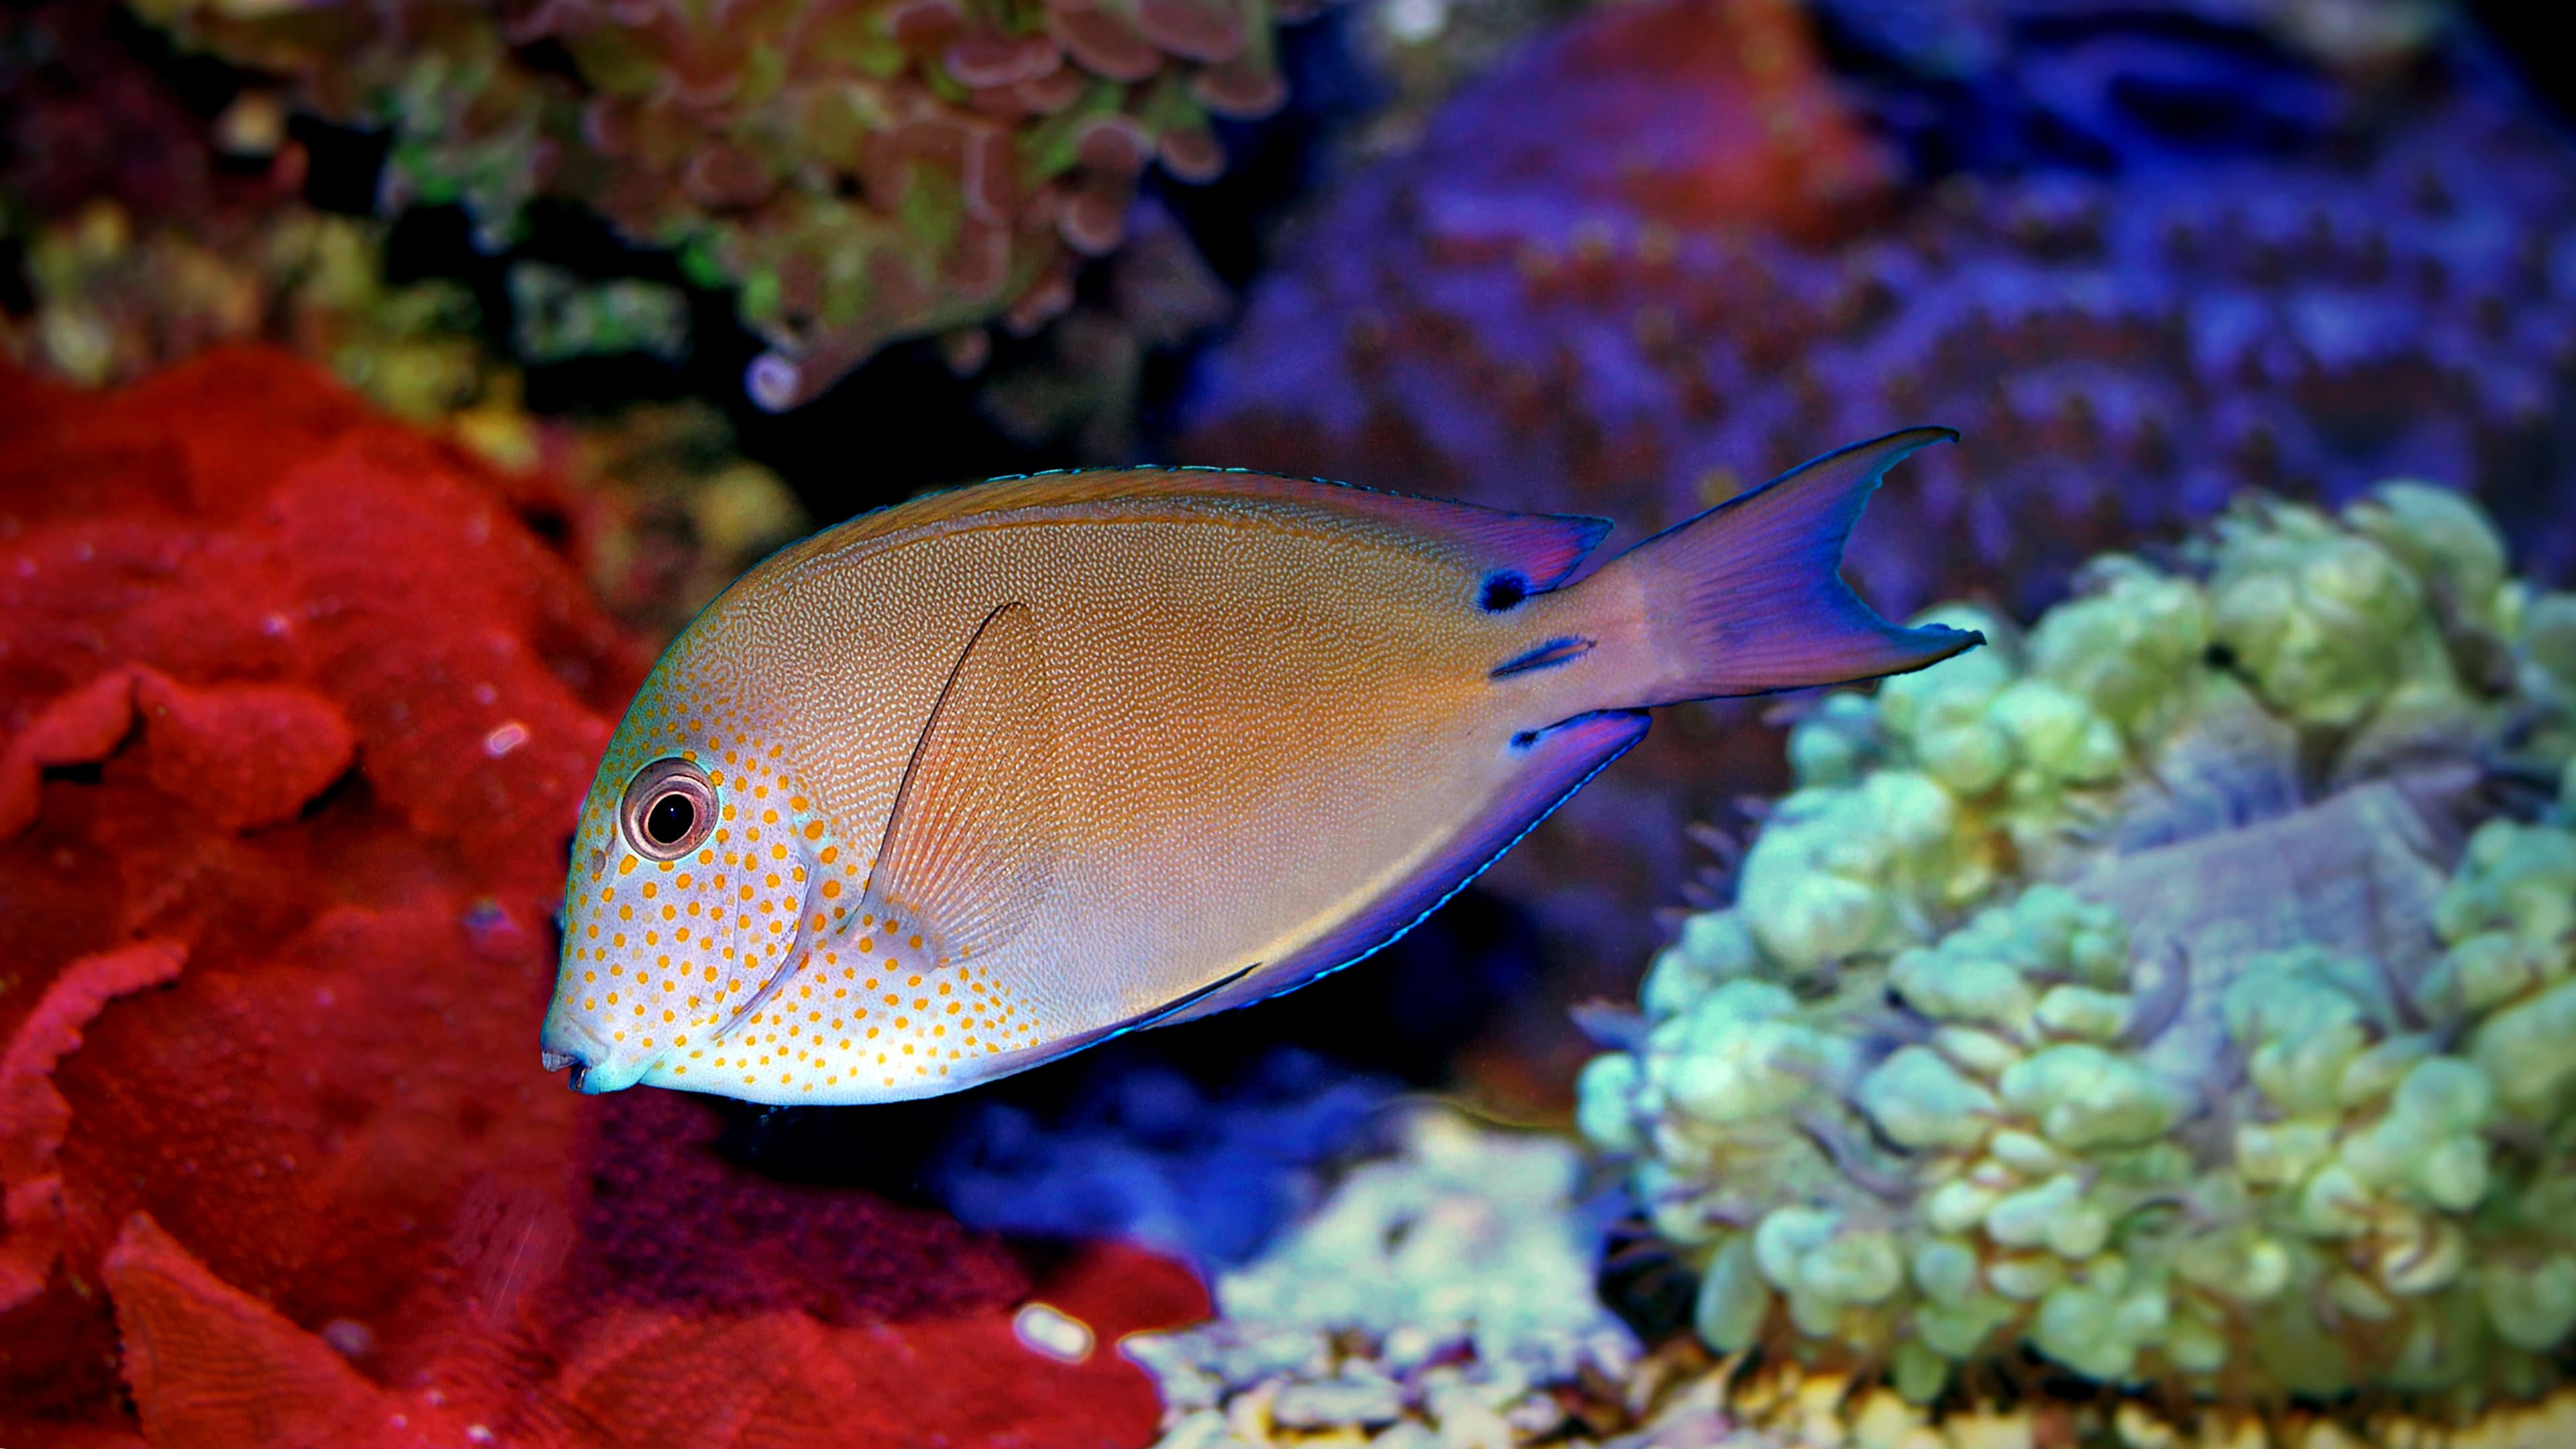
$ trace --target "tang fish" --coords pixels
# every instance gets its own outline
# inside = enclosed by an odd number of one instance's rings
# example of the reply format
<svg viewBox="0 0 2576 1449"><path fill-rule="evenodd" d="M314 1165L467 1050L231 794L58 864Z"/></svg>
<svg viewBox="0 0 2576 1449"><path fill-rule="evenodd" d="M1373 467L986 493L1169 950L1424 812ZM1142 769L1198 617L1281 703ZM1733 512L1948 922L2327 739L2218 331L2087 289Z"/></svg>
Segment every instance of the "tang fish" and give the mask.
<svg viewBox="0 0 2576 1449"><path fill-rule="evenodd" d="M1923 667L1982 641L1975 633L1883 621L1836 574L1845 536L1884 471L1949 431L1920 427L1827 455L1577 574L1610 525L1217 469L1093 471L1000 480L875 511L787 547L732 584L663 653L608 746L574 838L558 984L541 1035L543 1063L593 1094L644 1083L772 1103L879 1102L935 1095L1025 1069L1128 1030L1205 1016L1289 990L1374 952L1420 921L1643 735L1655 705L1834 683Z"/></svg>

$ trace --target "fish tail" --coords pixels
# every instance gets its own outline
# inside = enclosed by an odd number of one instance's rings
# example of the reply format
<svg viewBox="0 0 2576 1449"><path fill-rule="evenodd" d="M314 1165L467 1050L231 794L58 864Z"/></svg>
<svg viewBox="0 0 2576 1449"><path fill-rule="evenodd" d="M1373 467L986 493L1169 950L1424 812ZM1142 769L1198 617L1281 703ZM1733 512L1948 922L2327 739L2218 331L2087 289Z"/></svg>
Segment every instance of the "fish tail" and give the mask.
<svg viewBox="0 0 2576 1449"><path fill-rule="evenodd" d="M1852 445L1811 461L1637 545L1573 592L1591 591L1624 615L1622 687L1645 696L1619 702L1631 707L1843 683L1922 668L1983 642L1981 634L1938 625L1910 628L1888 622L1861 600L1837 573L1845 542L1869 495L1890 467L1925 445L1958 439L1949 428L1918 427Z"/></svg>

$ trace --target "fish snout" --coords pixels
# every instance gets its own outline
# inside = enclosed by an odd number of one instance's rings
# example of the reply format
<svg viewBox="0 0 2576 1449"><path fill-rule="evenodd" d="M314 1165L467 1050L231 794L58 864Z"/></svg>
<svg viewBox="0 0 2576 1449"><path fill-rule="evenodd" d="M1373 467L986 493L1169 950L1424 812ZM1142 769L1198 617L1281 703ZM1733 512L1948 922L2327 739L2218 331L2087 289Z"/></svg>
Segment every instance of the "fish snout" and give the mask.
<svg viewBox="0 0 2576 1449"><path fill-rule="evenodd" d="M548 1074L569 1069L568 1086L577 1093L594 1095L623 1088L642 1075L641 1064L630 1064L630 1069L621 1073L612 1064L612 1055L606 1047L571 1025L549 1022L541 1039L541 1063Z"/></svg>

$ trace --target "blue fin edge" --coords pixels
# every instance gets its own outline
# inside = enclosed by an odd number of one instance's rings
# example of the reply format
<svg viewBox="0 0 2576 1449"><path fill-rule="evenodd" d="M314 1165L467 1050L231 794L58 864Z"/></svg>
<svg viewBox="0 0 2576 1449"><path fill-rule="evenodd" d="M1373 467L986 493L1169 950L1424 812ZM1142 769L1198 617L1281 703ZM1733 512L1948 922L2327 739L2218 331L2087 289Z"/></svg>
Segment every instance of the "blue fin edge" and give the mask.
<svg viewBox="0 0 2576 1449"><path fill-rule="evenodd" d="M1474 825L1410 882L1279 965L1285 984L1236 1000L1222 999L1222 991L1246 976L1242 971L1145 1024L1177 1023L1273 999L1359 963L1401 939L1467 887L1646 734L1650 719L1643 710L1611 710L1581 714L1537 732L1526 744L1516 739L1510 747L1520 752L1562 742L1570 754L1565 761L1542 766L1535 779L1513 782L1500 806L1534 786L1551 793L1534 813L1498 807L1489 824ZM1586 744L1564 740L1568 734L1599 730L1600 737ZM1309 971L1300 964L1311 959L1330 963Z"/></svg>

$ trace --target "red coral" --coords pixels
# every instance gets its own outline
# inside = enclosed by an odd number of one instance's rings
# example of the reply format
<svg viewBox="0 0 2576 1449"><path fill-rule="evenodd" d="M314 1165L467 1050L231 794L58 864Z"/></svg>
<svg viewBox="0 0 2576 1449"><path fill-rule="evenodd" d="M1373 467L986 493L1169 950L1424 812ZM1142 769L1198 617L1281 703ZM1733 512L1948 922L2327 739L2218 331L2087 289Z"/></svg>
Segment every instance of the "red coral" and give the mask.
<svg viewBox="0 0 2576 1449"><path fill-rule="evenodd" d="M350 767L355 744L350 728L331 704L299 689L254 685L193 691L145 668L135 674L135 705L148 723L147 781L164 795L189 801L218 827L237 831L276 823L290 817Z"/></svg>
<svg viewBox="0 0 2576 1449"><path fill-rule="evenodd" d="M294 195L304 179L301 148L287 143L268 167L252 172L239 157L219 158L209 144L207 117L194 112L176 89L120 36L118 9L74 0L36 0L0 8L0 133L12 141L0 158L0 187L39 215L60 216L95 198L108 197L148 221L177 220L224 236L260 210Z"/></svg>
<svg viewBox="0 0 2576 1449"><path fill-rule="evenodd" d="M224 351L114 397L75 397L0 372L0 411L33 421L0 438L0 963L0 1189L0 1402L51 1427L0 1422L0 1442L82 1426L122 1434L128 1400L154 1443L782 1444L1142 1443L1156 1421L1148 1383L1112 1353L1067 1366L1016 1345L1009 1315L1033 1281L1010 1250L941 1216L850 1192L770 1183L715 1156L705 1109L663 1092L592 1101L565 1094L535 1062L565 838L611 721L645 661L513 510L511 492L467 457L374 419L314 372L270 352ZM1187 1275L1086 1258L1044 1289L1103 1337L1205 1311Z"/></svg>
<svg viewBox="0 0 2576 1449"><path fill-rule="evenodd" d="M1896 163L1841 101L1824 73L1804 8L1788 0L1734 0L1718 5L1643 5L1612 8L1564 33L1562 47L1522 93L1542 122L1487 129L1481 166L1458 177L1452 204L1513 208L1517 190L1543 177L1555 206L1679 232L1750 226L1814 240L1833 239L1888 198ZM1609 243L1607 231L1577 243L1578 258Z"/></svg>
<svg viewBox="0 0 2576 1449"><path fill-rule="evenodd" d="M301 1331L272 1308L215 1277L146 1216L133 1217L103 1264L104 1278L117 1307L125 1345L125 1369L144 1431L159 1449L226 1449L247 1443L317 1449L374 1444L424 1445L456 1441L468 1425L419 1422L386 1392L370 1384L324 1341Z"/></svg>
<svg viewBox="0 0 2576 1449"><path fill-rule="evenodd" d="M54 980L0 1055L0 1181L8 1184L5 1219L10 1234L0 1242L0 1313L26 1304L42 1293L61 1248L62 1192L55 1161L70 1121L70 1107L53 1085L50 1075L63 1057L80 1046L82 1030L113 997L165 983L176 977L185 957L184 948L154 941L74 962Z"/></svg>

